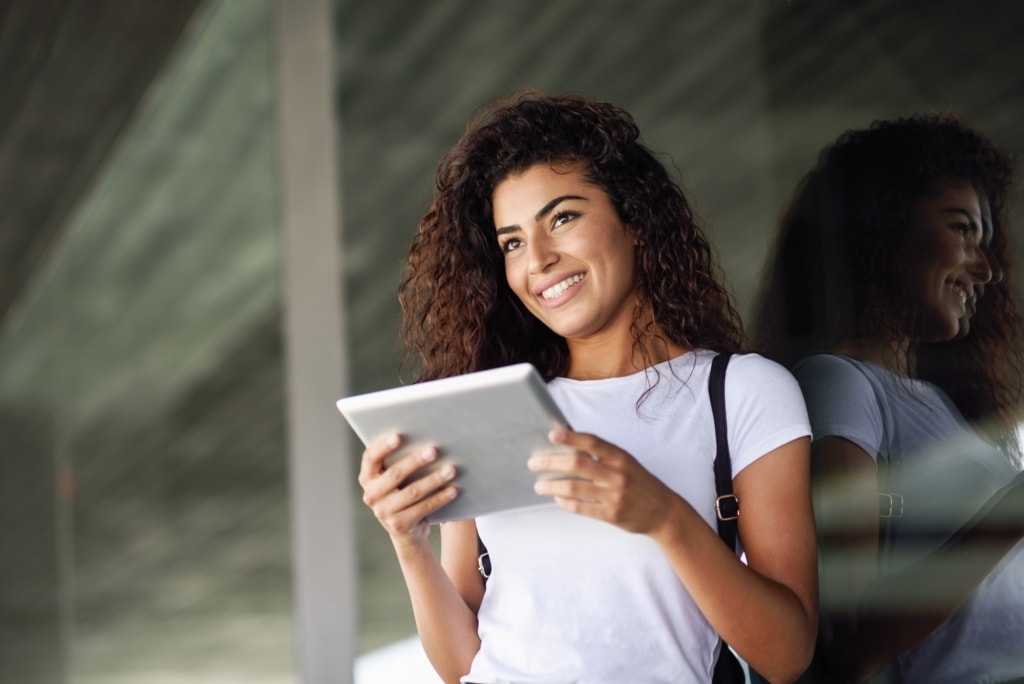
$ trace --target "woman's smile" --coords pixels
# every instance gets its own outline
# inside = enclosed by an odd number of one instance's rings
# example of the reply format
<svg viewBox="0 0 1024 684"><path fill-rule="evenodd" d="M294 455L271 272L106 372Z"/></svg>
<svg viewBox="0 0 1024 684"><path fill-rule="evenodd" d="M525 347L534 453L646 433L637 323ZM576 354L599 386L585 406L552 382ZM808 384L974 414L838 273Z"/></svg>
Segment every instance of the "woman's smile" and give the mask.
<svg viewBox="0 0 1024 684"><path fill-rule="evenodd" d="M546 305L553 307L558 306L572 298L582 285L580 285L586 276L586 273L576 273L560 280L549 286L542 286L539 293Z"/></svg>

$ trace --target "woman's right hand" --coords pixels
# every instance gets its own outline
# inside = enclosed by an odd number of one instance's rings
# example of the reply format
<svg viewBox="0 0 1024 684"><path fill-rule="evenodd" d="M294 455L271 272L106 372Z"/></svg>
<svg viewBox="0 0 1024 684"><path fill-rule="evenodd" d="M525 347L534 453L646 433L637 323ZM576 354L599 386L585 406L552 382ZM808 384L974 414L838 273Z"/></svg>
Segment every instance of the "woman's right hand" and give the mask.
<svg viewBox="0 0 1024 684"><path fill-rule="evenodd" d="M386 466L385 461L401 444L401 435L391 434L375 440L363 452L358 480L363 490L363 500L391 537L393 543L414 545L427 542L429 526L424 518L457 496L457 489L451 482L455 475L455 467L449 463L422 477L403 485L413 473L432 464L438 457L437 448L430 446L413 452Z"/></svg>

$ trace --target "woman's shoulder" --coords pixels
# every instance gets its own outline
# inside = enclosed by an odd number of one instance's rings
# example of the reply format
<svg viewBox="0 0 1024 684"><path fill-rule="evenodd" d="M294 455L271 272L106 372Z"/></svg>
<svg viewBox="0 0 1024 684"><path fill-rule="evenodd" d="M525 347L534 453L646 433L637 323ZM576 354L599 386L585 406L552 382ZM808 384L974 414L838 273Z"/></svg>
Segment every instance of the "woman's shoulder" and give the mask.
<svg viewBox="0 0 1024 684"><path fill-rule="evenodd" d="M838 436L853 442L870 454L889 453L888 441L893 433L893 425L880 367L849 357L835 354L817 354L805 358L793 366L793 370L804 396L816 440L828 436Z"/></svg>
<svg viewBox="0 0 1024 684"><path fill-rule="evenodd" d="M815 414L839 416L869 412L873 422L878 422L881 413L887 413L894 382L890 372L879 366L849 356L822 353L809 356L794 365L793 371L807 402L813 421Z"/></svg>
<svg viewBox="0 0 1024 684"><path fill-rule="evenodd" d="M762 390L774 389L778 391L792 388L799 391L797 382L792 373L782 365L756 352L731 352L725 375L726 391L727 396L733 393L757 393ZM672 370L674 374L688 382L694 371L706 378L710 378L710 369L715 358L722 354L713 350L703 349L696 349L672 360Z"/></svg>
<svg viewBox="0 0 1024 684"><path fill-rule="evenodd" d="M726 397L739 397L745 402L762 403L785 402L787 397L800 398L800 391L798 382L791 372L782 365L757 353L749 352L731 355L725 378ZM709 357L713 358L716 354L712 353Z"/></svg>
<svg viewBox="0 0 1024 684"><path fill-rule="evenodd" d="M810 434L810 427L801 391L794 377L784 366L757 353L737 353L731 357L726 375L725 400L730 446L735 474L757 459L783 444Z"/></svg>
<svg viewBox="0 0 1024 684"><path fill-rule="evenodd" d="M728 375L738 376L746 380L752 380L761 379L765 381L795 382L792 373L782 365L758 353L752 352L733 354L729 362Z"/></svg>
<svg viewBox="0 0 1024 684"><path fill-rule="evenodd" d="M807 382L824 382L831 383L835 382L861 384L865 383L872 384L872 378L878 376L870 364L851 357L828 353L809 355L793 365L792 373L803 384Z"/></svg>

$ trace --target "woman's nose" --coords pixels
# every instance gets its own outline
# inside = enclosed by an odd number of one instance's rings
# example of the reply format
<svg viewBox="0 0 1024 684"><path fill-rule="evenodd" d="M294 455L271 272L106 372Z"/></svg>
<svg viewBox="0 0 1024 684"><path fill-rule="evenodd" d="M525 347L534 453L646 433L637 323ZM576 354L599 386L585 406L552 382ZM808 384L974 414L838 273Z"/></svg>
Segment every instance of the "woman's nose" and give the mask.
<svg viewBox="0 0 1024 684"><path fill-rule="evenodd" d="M997 275L994 271L987 251L983 247L979 246L974 250L974 257L970 262L968 270L978 284L983 285L993 281L998 282L1001 280L1001 272Z"/></svg>
<svg viewBox="0 0 1024 684"><path fill-rule="evenodd" d="M541 273L552 265L557 262L558 256L547 236L534 236L526 245L530 273Z"/></svg>

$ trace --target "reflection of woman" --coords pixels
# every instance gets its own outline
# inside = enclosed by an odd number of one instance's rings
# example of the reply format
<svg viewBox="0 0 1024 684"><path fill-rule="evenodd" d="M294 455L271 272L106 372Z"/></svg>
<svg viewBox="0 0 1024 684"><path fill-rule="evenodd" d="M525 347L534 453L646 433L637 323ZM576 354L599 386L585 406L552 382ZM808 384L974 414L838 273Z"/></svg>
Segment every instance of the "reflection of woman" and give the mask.
<svg viewBox="0 0 1024 684"><path fill-rule="evenodd" d="M1019 489L1000 491L1020 470L1014 414L1021 392L1021 325L1011 284L1004 209L1011 177L1010 159L957 117L922 116L878 123L865 130L849 131L822 152L816 167L804 178L781 222L775 256L766 275L757 328L760 350L793 369L805 394L814 433L812 456L822 564L822 641L816 663L830 672L821 681L863 677L895 661L888 673L909 682L985 682L1024 675L1024 551ZM975 529L953 533L974 516Z"/></svg>
<svg viewBox="0 0 1024 684"><path fill-rule="evenodd" d="M710 249L694 222L687 202L662 165L641 145L633 119L617 107L576 97L525 93L485 110L438 165L436 194L412 244L401 289L405 339L427 379L531 361L549 381L551 392L576 430L552 435L552 441L577 451L532 458L532 468L576 477L537 484L557 505L441 525L441 562L428 545L424 516L455 495L451 471L428 476L419 485L398 486L410 473L436 457L431 449L384 469L383 460L401 438L382 439L366 449L360 475L365 500L390 535L408 586L421 639L435 668L449 682L708 682L722 636L755 667L771 677L792 678L809 662L816 622L816 568L808 467L808 428L798 386L781 367L751 354L733 357L725 392L735 491L742 505L738 531L750 565L743 565L714 532L714 430L707 394L708 370L716 351L734 351L741 337L737 317L716 277ZM494 569L486 585L477 570L477 533L488 548Z"/></svg>

